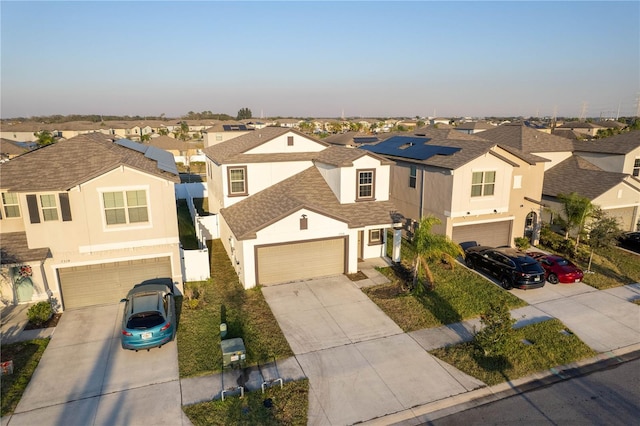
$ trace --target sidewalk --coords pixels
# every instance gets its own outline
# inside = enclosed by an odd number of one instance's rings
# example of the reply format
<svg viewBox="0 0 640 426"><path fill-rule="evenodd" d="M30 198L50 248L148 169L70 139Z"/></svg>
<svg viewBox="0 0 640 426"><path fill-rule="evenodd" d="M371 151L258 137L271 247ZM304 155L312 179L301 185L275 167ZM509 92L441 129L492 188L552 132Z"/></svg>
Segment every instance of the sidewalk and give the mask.
<svg viewBox="0 0 640 426"><path fill-rule="evenodd" d="M28 322L27 315L27 311L34 304L23 304L4 307L0 313L0 343L7 344L39 338L48 338L52 336L56 328L54 327L30 330L23 330Z"/></svg>

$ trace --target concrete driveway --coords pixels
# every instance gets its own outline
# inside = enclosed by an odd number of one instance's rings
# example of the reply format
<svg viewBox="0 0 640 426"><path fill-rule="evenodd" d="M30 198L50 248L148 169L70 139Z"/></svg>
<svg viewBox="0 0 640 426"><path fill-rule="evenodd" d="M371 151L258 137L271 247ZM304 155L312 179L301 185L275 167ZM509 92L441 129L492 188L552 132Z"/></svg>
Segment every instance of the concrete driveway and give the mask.
<svg viewBox="0 0 640 426"><path fill-rule="evenodd" d="M483 383L460 372L431 356L414 340L406 334L344 275L267 287L262 291L305 374L310 379L309 424L321 424L344 425L372 419L459 394L480 387Z"/></svg>
<svg viewBox="0 0 640 426"><path fill-rule="evenodd" d="M561 284L551 284L547 282L543 288L529 290L513 289L509 291L529 304L528 311L534 315L541 316L545 315L559 319L577 335L585 343L597 352L606 352L640 343L640 306L629 302L640 297L640 283L604 290L599 290L583 283ZM496 285L501 286L494 279L482 273L474 271L480 275L488 279Z"/></svg>
<svg viewBox="0 0 640 426"><path fill-rule="evenodd" d="M119 339L122 305L118 304L70 310L65 311L45 352L25 392L8 424L13 425L103 425L126 424L177 425L183 419L178 371L177 348L175 341L162 347L140 352L126 351L121 348Z"/></svg>

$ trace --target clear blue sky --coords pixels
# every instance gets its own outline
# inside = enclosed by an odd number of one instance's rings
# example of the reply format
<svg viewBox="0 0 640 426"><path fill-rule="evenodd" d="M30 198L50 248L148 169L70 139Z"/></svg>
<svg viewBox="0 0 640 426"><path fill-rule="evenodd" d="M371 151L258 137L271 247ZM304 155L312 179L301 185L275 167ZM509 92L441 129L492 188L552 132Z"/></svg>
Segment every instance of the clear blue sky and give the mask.
<svg viewBox="0 0 640 426"><path fill-rule="evenodd" d="M636 115L640 93L640 2L447 2L425 1L403 2L225 2L211 1L189 2L1 2L1 118L56 114L180 115L207 110L234 115L245 106L255 115L335 117L344 116L552 116L597 116Z"/></svg>

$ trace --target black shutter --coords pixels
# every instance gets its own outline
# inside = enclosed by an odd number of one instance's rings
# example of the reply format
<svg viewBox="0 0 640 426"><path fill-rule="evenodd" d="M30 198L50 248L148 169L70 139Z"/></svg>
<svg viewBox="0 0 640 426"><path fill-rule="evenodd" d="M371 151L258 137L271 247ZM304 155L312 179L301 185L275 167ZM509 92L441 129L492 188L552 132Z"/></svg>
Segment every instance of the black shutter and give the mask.
<svg viewBox="0 0 640 426"><path fill-rule="evenodd" d="M36 223L40 223L40 219L37 201L36 195L34 194L27 194L26 196L28 207L30 217L30 221L32 224Z"/></svg>
<svg viewBox="0 0 640 426"><path fill-rule="evenodd" d="M60 207L62 215L62 220L65 221L71 221L72 219L69 200L69 194L67 193L59 193Z"/></svg>

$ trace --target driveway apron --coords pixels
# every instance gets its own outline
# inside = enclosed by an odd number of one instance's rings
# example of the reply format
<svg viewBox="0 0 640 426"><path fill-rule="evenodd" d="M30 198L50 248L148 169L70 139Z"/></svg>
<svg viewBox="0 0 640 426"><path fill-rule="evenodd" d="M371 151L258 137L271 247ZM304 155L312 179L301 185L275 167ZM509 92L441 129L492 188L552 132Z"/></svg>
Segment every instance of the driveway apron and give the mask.
<svg viewBox="0 0 640 426"><path fill-rule="evenodd" d="M119 338L122 305L118 304L75 309L65 311L45 352L10 421L11 426L18 425L50 424L57 425L167 424L174 425L182 419L180 388L178 377L177 348L175 341L160 348L137 352L122 350Z"/></svg>
<svg viewBox="0 0 640 426"><path fill-rule="evenodd" d="M309 424L345 425L368 420L459 394L480 387L483 383L460 372L429 355L416 341L406 334L344 275L266 287L262 291L310 384L309 409Z"/></svg>

